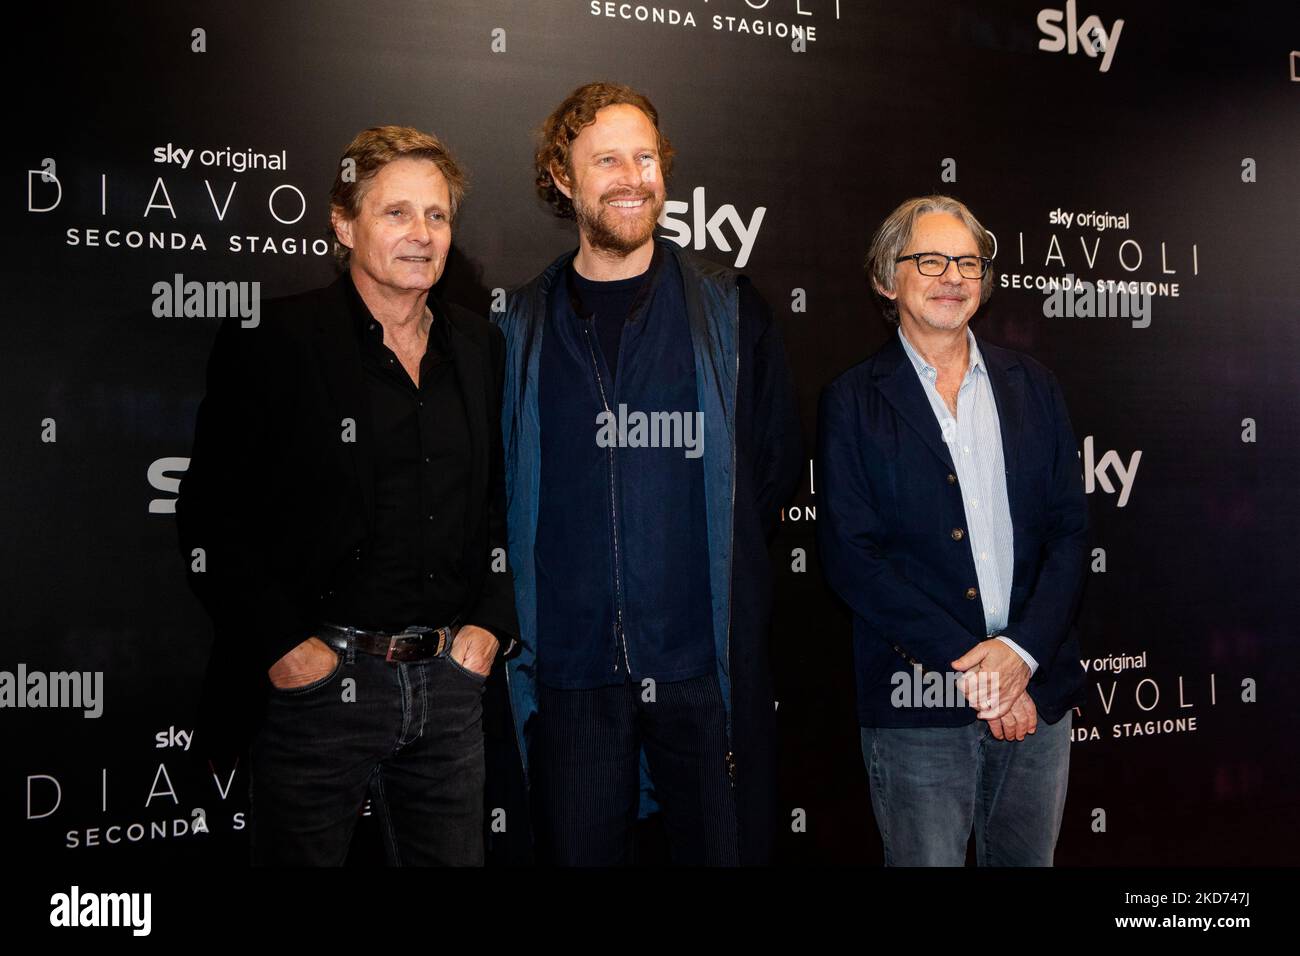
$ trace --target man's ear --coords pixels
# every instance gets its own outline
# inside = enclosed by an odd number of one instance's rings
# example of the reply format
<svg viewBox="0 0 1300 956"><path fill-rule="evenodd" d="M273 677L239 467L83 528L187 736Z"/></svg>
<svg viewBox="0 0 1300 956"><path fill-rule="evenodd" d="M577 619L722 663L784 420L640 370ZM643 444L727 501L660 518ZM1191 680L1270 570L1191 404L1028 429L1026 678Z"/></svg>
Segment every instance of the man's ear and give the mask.
<svg viewBox="0 0 1300 956"><path fill-rule="evenodd" d="M572 188L570 183L568 183L563 170L553 163L549 169L552 180L556 187L567 198L572 199Z"/></svg>
<svg viewBox="0 0 1300 956"><path fill-rule="evenodd" d="M331 220L331 225L339 242L349 249L353 249L353 223L339 206L331 206L330 216Z"/></svg>
<svg viewBox="0 0 1300 956"><path fill-rule="evenodd" d="M893 290L888 290L882 287L879 282L873 279L871 284L877 293L891 300L895 300L897 297L897 292Z"/></svg>

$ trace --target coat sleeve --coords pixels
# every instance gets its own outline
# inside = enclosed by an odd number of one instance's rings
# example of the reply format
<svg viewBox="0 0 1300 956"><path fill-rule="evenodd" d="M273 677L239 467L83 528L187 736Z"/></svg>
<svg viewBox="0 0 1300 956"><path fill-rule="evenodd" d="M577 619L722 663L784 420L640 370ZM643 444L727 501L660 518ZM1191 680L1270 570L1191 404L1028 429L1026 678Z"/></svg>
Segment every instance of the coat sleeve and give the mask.
<svg viewBox="0 0 1300 956"><path fill-rule="evenodd" d="M1037 577L1017 619L1009 623L1002 633L1027 650L1040 664L1035 676L1048 674L1060 648L1067 639L1082 588L1087 550L1088 511L1078 457L1078 446L1059 387L1054 377L1047 373L1053 425L1052 439L1055 444L1049 498L1046 508L1046 523Z"/></svg>
<svg viewBox="0 0 1300 956"><path fill-rule="evenodd" d="M275 504L259 479L274 460L275 422L283 418L275 413L274 377L292 375L292 363L274 356L273 333L265 316L257 327L242 328L238 316L225 319L218 331L207 367L206 393L199 406L190 461L181 483L176 509L179 541L189 585L215 624L219 640L236 635L254 662L265 670L313 633L298 601L272 567L267 529L276 526Z"/></svg>
<svg viewBox="0 0 1300 956"><path fill-rule="evenodd" d="M817 470L819 507L816 526L822 568L831 587L858 617L863 619L901 654L918 661L928 670L948 672L950 664L978 642L955 618L894 569L886 555L887 519L863 461L863 429L849 383L842 381L825 388L820 401Z"/></svg>
<svg viewBox="0 0 1300 956"><path fill-rule="evenodd" d="M503 654L508 653L519 634L515 603L513 577L509 564L508 552L502 433L500 426L504 378L505 340L501 329L491 324L488 329L491 363L492 397L488 418L490 445L488 520L488 554L482 556L488 567L483 588L478 600L467 616L466 623L488 629L498 638ZM494 565L503 565L503 570L493 570Z"/></svg>
<svg viewBox="0 0 1300 956"><path fill-rule="evenodd" d="M739 283L741 320L751 322L759 330L753 351L754 401L753 428L754 433L753 482L756 503L766 538L770 540L777 530L780 510L794 494L803 467L804 447L791 376L780 330L768 305L750 282L742 277Z"/></svg>

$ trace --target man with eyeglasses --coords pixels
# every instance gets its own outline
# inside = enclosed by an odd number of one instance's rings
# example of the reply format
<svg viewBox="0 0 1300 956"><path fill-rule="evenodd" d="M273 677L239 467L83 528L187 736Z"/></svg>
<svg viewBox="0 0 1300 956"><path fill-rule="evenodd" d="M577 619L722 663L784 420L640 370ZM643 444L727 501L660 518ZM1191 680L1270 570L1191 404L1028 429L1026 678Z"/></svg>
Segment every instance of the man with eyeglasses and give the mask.
<svg viewBox="0 0 1300 956"><path fill-rule="evenodd" d="M1051 865L1066 796L1072 708L1083 698L1078 640L1070 631L1085 573L1087 514L1074 434L1054 375L1032 358L979 340L967 326L992 289L992 238L964 204L947 196L928 196L905 201L887 218L873 237L866 265L873 291L898 331L882 349L826 386L820 403L818 459L822 513L817 527L822 563L830 584L852 611L860 736L886 865L963 865L973 828L979 866Z"/></svg>

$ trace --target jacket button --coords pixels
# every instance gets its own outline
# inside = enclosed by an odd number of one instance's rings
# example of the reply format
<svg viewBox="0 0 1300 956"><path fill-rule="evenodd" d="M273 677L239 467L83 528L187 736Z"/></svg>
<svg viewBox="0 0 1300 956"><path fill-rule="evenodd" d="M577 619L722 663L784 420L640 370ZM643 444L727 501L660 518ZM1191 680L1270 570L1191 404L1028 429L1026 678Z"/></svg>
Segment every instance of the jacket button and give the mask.
<svg viewBox="0 0 1300 956"><path fill-rule="evenodd" d="M971 587L966 590L965 595L966 598L972 600L976 598L978 593L976 587Z"/></svg>
<svg viewBox="0 0 1300 956"><path fill-rule="evenodd" d="M952 539L956 541L961 541L964 536L964 531L960 528L954 528L951 533Z"/></svg>
<svg viewBox="0 0 1300 956"><path fill-rule="evenodd" d="M894 643L893 649L913 666L920 666L918 661L914 658L898 645Z"/></svg>
<svg viewBox="0 0 1300 956"><path fill-rule="evenodd" d="M950 473L947 476L947 482L950 484L955 484L957 481L957 475Z"/></svg>

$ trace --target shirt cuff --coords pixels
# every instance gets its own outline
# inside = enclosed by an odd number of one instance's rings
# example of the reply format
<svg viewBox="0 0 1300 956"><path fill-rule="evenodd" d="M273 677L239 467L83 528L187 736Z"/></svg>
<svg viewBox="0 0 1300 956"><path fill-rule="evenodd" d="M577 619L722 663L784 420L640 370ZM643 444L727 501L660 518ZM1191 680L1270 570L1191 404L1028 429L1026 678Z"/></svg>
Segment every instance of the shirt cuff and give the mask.
<svg viewBox="0 0 1300 956"><path fill-rule="evenodd" d="M1025 662L1030 667L1031 679L1038 667L1037 661L1026 651L1015 642L1009 638L1004 636L996 636L996 639L1003 642L1018 654Z"/></svg>

